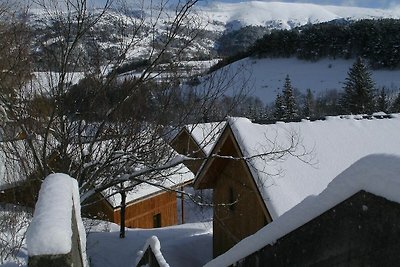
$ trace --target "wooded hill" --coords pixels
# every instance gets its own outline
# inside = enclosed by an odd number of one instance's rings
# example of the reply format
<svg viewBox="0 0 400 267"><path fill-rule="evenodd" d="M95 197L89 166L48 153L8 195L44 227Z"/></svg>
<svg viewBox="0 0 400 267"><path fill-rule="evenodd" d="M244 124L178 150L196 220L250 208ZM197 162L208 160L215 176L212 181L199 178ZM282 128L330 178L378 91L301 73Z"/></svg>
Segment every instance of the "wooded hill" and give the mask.
<svg viewBox="0 0 400 267"><path fill-rule="evenodd" d="M370 20L366 19L364 20L354 21L338 20L317 24L311 24L289 30L273 30L268 34L265 35L246 50L235 55L227 58L215 66L214 70L235 61L248 56L259 57L296 57L300 59L315 61L324 57L349 59L360 56L368 61L371 67L375 69L396 69L400 68L400 20L396 19L390 19Z"/></svg>

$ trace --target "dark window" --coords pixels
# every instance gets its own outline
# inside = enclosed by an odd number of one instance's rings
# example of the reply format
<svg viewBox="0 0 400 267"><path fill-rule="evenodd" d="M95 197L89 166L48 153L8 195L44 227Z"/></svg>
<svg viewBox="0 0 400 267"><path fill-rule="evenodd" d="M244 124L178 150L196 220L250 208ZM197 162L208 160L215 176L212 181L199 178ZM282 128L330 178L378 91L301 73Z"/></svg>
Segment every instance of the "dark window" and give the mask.
<svg viewBox="0 0 400 267"><path fill-rule="evenodd" d="M161 214L159 213L155 215L153 215L153 226L154 228L158 228L161 227Z"/></svg>

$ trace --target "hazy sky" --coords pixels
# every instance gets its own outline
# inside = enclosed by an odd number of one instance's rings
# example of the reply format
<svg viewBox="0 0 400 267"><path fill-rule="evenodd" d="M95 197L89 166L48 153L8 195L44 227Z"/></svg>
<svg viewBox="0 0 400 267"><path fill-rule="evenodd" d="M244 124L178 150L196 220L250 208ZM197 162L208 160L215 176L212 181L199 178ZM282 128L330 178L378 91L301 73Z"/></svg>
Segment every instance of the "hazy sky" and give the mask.
<svg viewBox="0 0 400 267"><path fill-rule="evenodd" d="M400 7L400 0L259 0L257 1L272 2L293 2L312 3L326 5L334 5L355 6L361 7L382 8L390 8L395 6ZM198 0L202 5L215 2L245 2L251 0ZM100 4L105 2L107 0L88 0L88 3L93 3ZM185 1L186 0L162 0L163 2L167 1L172 4L180 2ZM134 3L139 0L124 0L128 3ZM22 1L27 1L25 0L19 0ZM5 0L0 0L1 2ZM151 0L144 0L149 1ZM152 1L158 1L154 0Z"/></svg>
<svg viewBox="0 0 400 267"><path fill-rule="evenodd" d="M272 1L266 0L260 0L258 1L271 2L275 2L273 1L282 2L294 2L311 3L327 5L337 5L356 6L362 7L385 8L389 8L391 7L400 5L400 0L276 0ZM217 0L220 2L246 2L246 0ZM217 1L211 0L199 0L204 3L210 3L215 2Z"/></svg>

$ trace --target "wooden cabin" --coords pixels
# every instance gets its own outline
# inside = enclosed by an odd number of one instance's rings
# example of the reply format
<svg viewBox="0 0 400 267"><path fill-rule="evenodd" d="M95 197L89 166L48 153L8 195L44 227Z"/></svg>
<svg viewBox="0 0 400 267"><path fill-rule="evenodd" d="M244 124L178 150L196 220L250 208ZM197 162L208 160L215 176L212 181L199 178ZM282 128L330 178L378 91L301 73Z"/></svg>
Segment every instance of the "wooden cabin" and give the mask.
<svg viewBox="0 0 400 267"><path fill-rule="evenodd" d="M215 257L225 252L244 238L253 234L272 220L258 190L257 186L252 178L252 175L244 160L237 161L224 158L210 158L195 181L194 185L195 189L213 189L213 203L215 203L213 217L213 256ZM240 158L243 156L237 143L229 125L222 134L214 150L220 155L229 156Z"/></svg>
<svg viewBox="0 0 400 267"><path fill-rule="evenodd" d="M318 194L340 173L362 157L375 153L385 153L400 155L400 115L382 119L375 118L369 119L361 119L357 117L329 117L324 120L285 123L281 122L266 125L256 124L244 118L230 118L220 137L210 153L221 156L214 156L207 159L197 175L194 185L195 189L213 189L214 214L213 225L213 253L215 257L225 252L244 238L253 234L266 225L275 220L292 208L308 196Z"/></svg>
<svg viewBox="0 0 400 267"><path fill-rule="evenodd" d="M178 223L178 213L177 204L182 205L182 217L184 210L184 205L182 200L184 195L173 190L181 190L193 182L193 174L186 169L184 176L180 178L173 176L169 179L169 183L163 185L171 190L168 190L147 184L141 184L131 191L126 192L125 221L125 226L131 228L154 228L175 225ZM121 195L116 188L105 191L100 194L96 194L87 200L83 205L82 212L84 216L110 221L119 224L121 223Z"/></svg>
<svg viewBox="0 0 400 267"><path fill-rule="evenodd" d="M227 252L209 263L204 267L217 266L352 266L395 266L400 261L398 236L400 235L400 197L398 193L400 189L400 156L374 154L361 159L333 179L326 189L318 195L308 197L270 224L266 226L250 237L240 242Z"/></svg>
<svg viewBox="0 0 400 267"><path fill-rule="evenodd" d="M126 204L125 226L132 228L155 228L175 225L178 223L177 204L177 193L170 191L163 192L159 192L153 195L147 196L142 199L139 199ZM114 223L121 224L120 218L121 220L120 208L116 208L114 211Z"/></svg>
<svg viewBox="0 0 400 267"><path fill-rule="evenodd" d="M126 203L125 214L125 226L131 228L154 228L175 225L178 223L177 203L177 193L170 191L161 191L154 194L147 195L140 198L131 200ZM84 207L82 212L85 216L105 220L119 224L121 223L120 204L114 200L110 200L99 194L96 195L86 202L88 203L94 203Z"/></svg>
<svg viewBox="0 0 400 267"><path fill-rule="evenodd" d="M180 200L184 198L182 194L171 191L167 191L155 188L146 195L140 195L127 193L128 199L126 204L125 223L125 227L136 228L152 228L169 226L178 224L178 215L177 204L182 205L182 210L184 210L183 201ZM104 220L120 224L120 204L119 197L108 198L102 194L95 194L82 205L82 215L86 217ZM9 203L26 207L34 208L36 203L41 182L32 179L32 182L24 181L17 184L2 188L0 191L0 202L5 203ZM181 189L193 182L193 175L188 179L181 183L175 185L170 189Z"/></svg>

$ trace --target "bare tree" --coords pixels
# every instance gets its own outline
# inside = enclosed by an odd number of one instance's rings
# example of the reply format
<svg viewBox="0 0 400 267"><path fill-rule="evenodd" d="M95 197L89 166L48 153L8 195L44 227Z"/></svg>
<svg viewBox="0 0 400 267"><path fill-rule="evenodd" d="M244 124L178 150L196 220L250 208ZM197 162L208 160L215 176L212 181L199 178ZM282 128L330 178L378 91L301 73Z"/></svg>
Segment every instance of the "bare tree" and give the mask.
<svg viewBox="0 0 400 267"><path fill-rule="evenodd" d="M18 137L1 143L2 150L13 159L21 176L27 179L39 181L52 172L65 172L78 180L83 202L95 193L114 187L118 189L112 193L124 193L143 183L147 183L169 190L161 184L173 173L188 171L180 167L185 161L198 160L192 154L178 155L165 141L184 124L195 123L208 118L223 118L248 89L248 78L242 70L214 73L205 78L201 86L192 87L182 83L188 76L179 65L182 58L196 50L191 45L199 37L204 26L193 10L198 0L179 1L174 10L167 9L168 1L140 1L137 6L144 13L131 12L130 7L120 1L107 0L102 8L91 8L86 0L35 0L34 4L40 7L44 17L36 28L29 28L24 20L20 27L27 33L20 34L5 56L16 51L22 51L15 55L15 70L10 68L10 64L2 66L5 81L10 79L10 84L3 88L0 100L6 115L8 125L13 125ZM105 52L101 47L99 37L100 26L114 17L117 44ZM134 54L140 54L143 63L138 70L123 75L117 70L131 61ZM223 112L217 108L219 101L234 86L237 94ZM49 38L36 43L33 50L29 37L33 34L43 35ZM125 15L115 19L114 10L122 11ZM278 153L290 153L294 147L290 147ZM150 16L143 15L146 10L150 10Z"/></svg>
<svg viewBox="0 0 400 267"><path fill-rule="evenodd" d="M62 1L34 0L34 4L42 10L41 18L36 25L28 29L26 34L18 35L24 42L16 40L14 46L27 53L23 58L16 56L16 62L24 66L16 66L15 72L3 65L4 73L14 72L24 78L12 79L7 74L5 78L19 82L4 89L9 91L1 94L1 101L8 119L8 125L13 125L18 138L2 143L3 150L22 166L18 169L27 179L40 180L54 172L68 173L79 181L81 193L97 191L118 185L123 181L131 181L123 190L129 190L144 182L165 180L169 172L177 172L176 166L183 162L170 147L165 140L182 125L202 118L201 114L210 114L219 99L230 87L231 83L221 74L217 79L210 76L204 87L194 88L182 85L182 78L186 79L189 74L183 72L179 66L181 59L194 51L193 42L199 36L204 25L193 11L197 0L179 1L174 10L167 9L168 1L140 1L137 6L143 13L131 12L130 7L121 1L107 0L102 8L91 8L86 0L66 0ZM99 31L104 23L113 18L117 42L111 56L99 47ZM135 73L120 75L118 68L131 61L134 53L140 54L145 64ZM29 35L47 36L31 48ZM114 10L118 10L125 15L114 18ZM143 15L146 10L150 12L149 16ZM243 82L241 90L247 86ZM224 114L217 114L222 119ZM26 58L27 62L20 61Z"/></svg>

